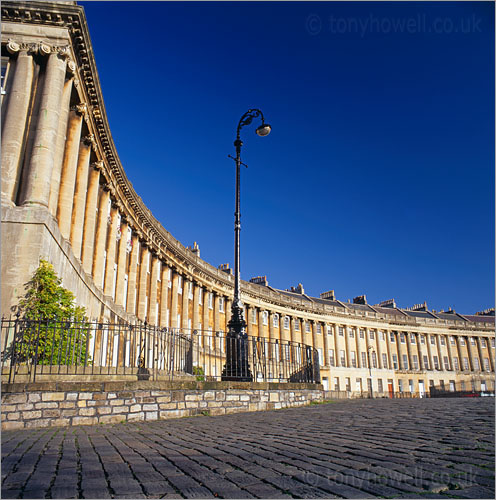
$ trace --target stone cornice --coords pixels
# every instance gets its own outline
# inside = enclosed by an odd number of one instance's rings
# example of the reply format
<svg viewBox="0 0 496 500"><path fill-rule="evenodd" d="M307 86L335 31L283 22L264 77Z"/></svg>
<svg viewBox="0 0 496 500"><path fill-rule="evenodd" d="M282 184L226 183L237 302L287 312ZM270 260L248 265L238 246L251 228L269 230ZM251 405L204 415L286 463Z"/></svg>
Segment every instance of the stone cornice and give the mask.
<svg viewBox="0 0 496 500"><path fill-rule="evenodd" d="M178 241L160 224L135 191L125 173L115 147L106 114L103 98L86 19L83 7L69 3L26 1L1 3L2 21L7 22L52 26L68 29L75 61L69 59L68 67L75 76L75 83L85 105L77 111L83 113L90 129L88 140L94 149L99 160L91 165L99 170L126 221L154 253L165 257L169 266L178 268L194 279L207 281L205 285L219 290L232 289L233 285L232 277L210 265L193 254ZM405 315L401 319L380 313L365 315L354 311L338 309L332 306L290 297L248 282L242 282L243 297L248 298L259 307L283 308L306 314L338 318L351 318L362 321L386 321L392 328L396 325L418 327L425 326L488 330L479 324L434 320L430 324ZM70 48L54 46L42 42L23 46L12 40L7 45L8 51L27 50L47 54L55 52L69 58Z"/></svg>

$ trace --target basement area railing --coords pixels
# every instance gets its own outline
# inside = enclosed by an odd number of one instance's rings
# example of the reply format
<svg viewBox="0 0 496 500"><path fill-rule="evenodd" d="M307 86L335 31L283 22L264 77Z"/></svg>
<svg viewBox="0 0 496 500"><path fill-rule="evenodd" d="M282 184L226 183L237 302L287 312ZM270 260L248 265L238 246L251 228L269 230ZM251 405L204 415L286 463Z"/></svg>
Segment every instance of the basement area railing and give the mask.
<svg viewBox="0 0 496 500"><path fill-rule="evenodd" d="M93 321L81 322L70 320L37 320L18 318L3 319L1 321L2 346L1 359L2 381L10 383L49 380L70 381L115 380L170 380L181 378L204 381L239 380L259 382L283 382L320 383L319 357L316 348L299 343L255 337L239 338L229 338L224 331L190 330L158 327L140 323L134 325ZM243 370L236 369L236 359L231 360L226 371L227 356L239 355L241 351L244 357Z"/></svg>

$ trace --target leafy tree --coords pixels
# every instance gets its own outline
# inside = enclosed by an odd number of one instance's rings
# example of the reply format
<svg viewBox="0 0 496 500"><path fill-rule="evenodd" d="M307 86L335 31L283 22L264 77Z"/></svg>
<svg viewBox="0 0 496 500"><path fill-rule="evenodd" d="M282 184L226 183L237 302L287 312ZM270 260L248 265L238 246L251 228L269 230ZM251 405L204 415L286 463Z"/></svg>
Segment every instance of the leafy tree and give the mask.
<svg viewBox="0 0 496 500"><path fill-rule="evenodd" d="M26 292L16 308L18 314L21 318L20 326L13 353L18 361L32 361L38 364L49 364L80 365L85 363L87 351L87 343L90 337L89 326L84 307L75 305L73 293L62 287L61 280L56 274L52 265L41 258L40 263L32 278L26 285Z"/></svg>

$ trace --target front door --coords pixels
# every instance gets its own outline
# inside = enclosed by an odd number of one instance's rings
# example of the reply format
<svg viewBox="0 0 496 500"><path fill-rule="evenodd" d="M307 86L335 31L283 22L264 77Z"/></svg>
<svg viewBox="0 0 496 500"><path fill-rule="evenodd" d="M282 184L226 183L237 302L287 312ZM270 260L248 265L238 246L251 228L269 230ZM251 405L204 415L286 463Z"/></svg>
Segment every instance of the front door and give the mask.
<svg viewBox="0 0 496 500"><path fill-rule="evenodd" d="M389 398L394 398L394 391L393 382L388 382L388 386Z"/></svg>

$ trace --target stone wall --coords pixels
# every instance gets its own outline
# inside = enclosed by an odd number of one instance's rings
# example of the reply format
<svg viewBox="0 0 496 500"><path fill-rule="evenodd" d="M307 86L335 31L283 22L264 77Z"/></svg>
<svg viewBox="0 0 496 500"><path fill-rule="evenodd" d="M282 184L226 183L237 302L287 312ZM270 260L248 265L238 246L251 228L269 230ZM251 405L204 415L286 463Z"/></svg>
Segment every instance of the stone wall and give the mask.
<svg viewBox="0 0 496 500"><path fill-rule="evenodd" d="M53 382L25 384L3 384L2 389L2 430L36 427L104 424L137 421L147 421L201 415L220 415L238 412L270 410L305 405L313 401L321 401L325 397L321 385L306 384L248 383L216 382L140 382L71 383Z"/></svg>

